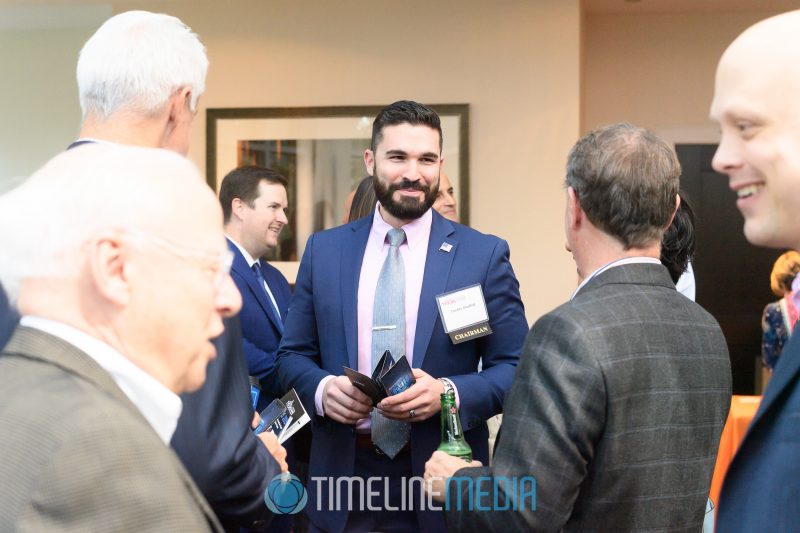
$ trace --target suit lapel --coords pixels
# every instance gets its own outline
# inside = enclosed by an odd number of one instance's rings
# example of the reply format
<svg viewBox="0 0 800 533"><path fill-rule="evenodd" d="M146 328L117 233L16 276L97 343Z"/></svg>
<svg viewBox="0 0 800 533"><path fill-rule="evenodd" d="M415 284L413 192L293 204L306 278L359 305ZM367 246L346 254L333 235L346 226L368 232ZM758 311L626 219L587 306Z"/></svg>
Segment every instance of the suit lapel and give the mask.
<svg viewBox="0 0 800 533"><path fill-rule="evenodd" d="M253 276L256 286L261 292L262 298L259 302L264 310L273 326L279 333L283 334L283 325L278 315L276 308L278 303L276 291L271 290L273 298L275 298L275 303L274 305L267 294L265 288L264 290L254 273ZM269 286L268 278L272 277L271 273L266 270L260 262L259 267L267 285Z"/></svg>
<svg viewBox="0 0 800 533"><path fill-rule="evenodd" d="M342 312L344 323L346 344L349 364L351 368L358 368L358 311L357 298L359 279L364 255L374 215L369 215L350 225L351 232L346 233L341 251L341 290Z"/></svg>
<svg viewBox="0 0 800 533"><path fill-rule="evenodd" d="M800 340L796 335L792 335L787 343L784 347L782 354L765 391L758 410L748 429L748 435L753 428L782 393L791 385L796 381L797 374L800 373Z"/></svg>
<svg viewBox="0 0 800 533"><path fill-rule="evenodd" d="M60 338L34 328L19 326L4 350L5 352L18 354L28 358L42 361L59 367L65 371L76 375L102 389L147 423L140 411L135 407L117 385L113 378L90 357L76 347Z"/></svg>
<svg viewBox="0 0 800 533"><path fill-rule="evenodd" d="M268 299L264 289L259 286L259 281L242 254L236 245L227 238L229 248L234 254L234 259L231 268L240 278L244 280L248 288L274 327L278 332L282 331L282 327L276 323L277 319L274 309L271 309L272 304Z"/></svg>
<svg viewBox="0 0 800 533"><path fill-rule="evenodd" d="M275 301L275 305L271 307L273 321L277 321L276 326L280 324L280 332L283 328L283 321L286 316L288 303L284 297L283 291L279 290L280 284L277 278L278 275L272 267L265 262L262 262L262 272L269 288ZM275 310L276 306L280 316Z"/></svg>
<svg viewBox="0 0 800 533"><path fill-rule="evenodd" d="M458 242L454 237L455 228L450 222L433 211L432 223L425 266L417 318L412 367L421 368L429 345L434 326L437 322L438 308L435 297L445 292L452 264L458 248ZM451 248L447 251L441 249L443 243L451 244Z"/></svg>

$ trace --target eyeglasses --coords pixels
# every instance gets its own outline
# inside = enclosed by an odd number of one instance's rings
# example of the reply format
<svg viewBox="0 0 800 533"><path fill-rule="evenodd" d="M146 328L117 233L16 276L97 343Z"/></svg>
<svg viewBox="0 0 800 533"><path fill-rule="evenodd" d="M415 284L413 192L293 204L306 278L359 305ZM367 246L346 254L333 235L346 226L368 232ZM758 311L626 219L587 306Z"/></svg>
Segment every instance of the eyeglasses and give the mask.
<svg viewBox="0 0 800 533"><path fill-rule="evenodd" d="M145 240L178 258L196 264L202 261L213 273L213 288L218 291L230 272L234 256L233 252L226 248L219 253L187 247L175 243L137 228L126 228L124 231L135 238Z"/></svg>

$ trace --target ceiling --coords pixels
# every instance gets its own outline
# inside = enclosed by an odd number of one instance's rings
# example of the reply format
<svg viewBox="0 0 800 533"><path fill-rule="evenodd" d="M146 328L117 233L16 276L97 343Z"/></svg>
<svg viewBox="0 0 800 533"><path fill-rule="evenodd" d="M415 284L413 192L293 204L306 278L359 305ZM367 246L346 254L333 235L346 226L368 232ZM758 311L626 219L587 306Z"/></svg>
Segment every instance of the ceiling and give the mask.
<svg viewBox="0 0 800 533"><path fill-rule="evenodd" d="M771 12L788 11L800 8L800 0L582 0L585 11L592 14L633 13L677 13L720 12L740 12L744 11L757 12Z"/></svg>
<svg viewBox="0 0 800 533"><path fill-rule="evenodd" d="M25 29L67 27L96 27L111 15L113 0L0 0L0 30L7 29L16 30ZM581 0L583 10L589 14L662 13L739 12L743 11L772 13L800 9L800 0ZM202 2L211 2L216 0L150 0L155 4L180 4ZM495 5L502 7L502 0Z"/></svg>

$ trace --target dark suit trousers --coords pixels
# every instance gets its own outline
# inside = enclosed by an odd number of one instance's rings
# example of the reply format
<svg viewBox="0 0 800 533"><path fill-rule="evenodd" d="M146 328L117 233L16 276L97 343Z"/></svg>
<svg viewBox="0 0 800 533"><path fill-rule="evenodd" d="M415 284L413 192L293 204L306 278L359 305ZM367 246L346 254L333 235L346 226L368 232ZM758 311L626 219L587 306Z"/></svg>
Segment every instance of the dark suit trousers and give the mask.
<svg viewBox="0 0 800 533"><path fill-rule="evenodd" d="M403 508L402 485L412 476L411 457L410 451L406 448L397 455L393 460L382 454L378 454L370 450L360 449L356 451L354 475L365 480L364 487L354 486L354 491L350 494L351 509L345 529L347 533L359 533L377 531L384 533L414 533L419 532L415 511L387 511L385 502L389 502L391 508ZM371 485L372 490L378 489L379 496L372 498L371 502L366 501L366 479L377 476L390 479L387 485L382 478L379 483ZM406 496L406 505L418 502L418 496L414 498ZM384 510L376 511L366 510L370 504ZM361 497L365 498L363 511L359 508ZM388 497L384 492L388 485Z"/></svg>

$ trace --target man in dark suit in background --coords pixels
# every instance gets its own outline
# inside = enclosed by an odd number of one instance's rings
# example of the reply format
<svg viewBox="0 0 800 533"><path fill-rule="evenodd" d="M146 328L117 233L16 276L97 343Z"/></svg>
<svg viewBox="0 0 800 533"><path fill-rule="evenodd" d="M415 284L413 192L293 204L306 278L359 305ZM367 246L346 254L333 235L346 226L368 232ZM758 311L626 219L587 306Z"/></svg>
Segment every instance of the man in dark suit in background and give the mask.
<svg viewBox="0 0 800 533"><path fill-rule="evenodd" d="M0 350L4 347L11 335L18 322L18 317L14 311L10 306L5 291L1 285L0 287Z"/></svg>
<svg viewBox="0 0 800 533"><path fill-rule="evenodd" d="M77 68L78 88L83 117L79 138L72 146L94 142L106 142L164 148L186 155L198 99L204 91L208 63L203 45L191 30L175 17L141 11L133 11L116 15L104 23L82 48ZM225 333L214 341L219 356L209 364L206 384L196 392L183 395L183 411L171 444L226 528L236 532L240 526L260 526L272 517L263 500L264 490L280 469L271 454L282 457L284 452L270 432L255 437L250 430L253 414L238 318L229 316L225 321Z"/></svg>
<svg viewBox="0 0 800 533"><path fill-rule="evenodd" d="M257 409L261 411L274 399L282 396L285 392L280 385L275 368L275 358L283 330L283 321L286 316L291 295L291 289L285 277L274 267L260 259L278 246L280 233L288 221L286 214L288 206L285 178L273 170L259 167L240 167L227 174L221 183L219 196L222 207L228 244L234 255L232 275L243 297L242 311L239 316L242 327L243 343L249 374L259 380L261 388Z"/></svg>
<svg viewBox="0 0 800 533"><path fill-rule="evenodd" d="M731 389L730 364L725 340L716 321L698 305L678 293L659 257L661 238L677 207L680 166L671 147L647 130L624 123L595 130L580 140L571 151L567 170L565 226L567 249L572 252L582 282L569 301L538 320L529 333L506 407L492 467L472 467L459 459L437 452L426 466L426 477L443 498L444 479L452 476L446 517L450 531L545 531L578 530L611 531L700 530L721 433L728 412ZM519 491L525 476L535 477L535 505Z"/></svg>
<svg viewBox="0 0 800 533"><path fill-rule="evenodd" d="M237 312L242 301L229 275L230 255L222 233L222 215L213 193L201 181L197 168L181 156L162 150L96 144L59 154L26 182L0 199L0 246L13 259L0 265L0 278L15 295L23 319L0 357L0 446L3 456L0 467L0 531L221 531L220 523L169 446L182 406L178 394L200 388L206 376L206 365L216 356L211 340L223 331L223 317Z"/></svg>
<svg viewBox="0 0 800 533"><path fill-rule="evenodd" d="M274 267L261 258L278 246L281 231L288 222L286 214L288 204L285 178L273 170L260 167L241 167L233 170L224 177L220 187L219 198L222 206L228 247L234 255L232 276L242 296L243 304L239 315L243 339L243 348L250 376L257 378L260 384L260 392L256 410L261 411L274 399L281 397L285 392L280 385L275 368L275 358L283 330L283 324L291 297L291 289L285 277ZM292 515L276 516L269 527L269 532L290 531L292 522ZM286 445L288 462L292 471L297 471L292 439Z"/></svg>
<svg viewBox="0 0 800 533"><path fill-rule="evenodd" d="M364 155L367 172L375 177L374 186L380 206L369 217L313 235L306 245L278 358L278 372L283 386L296 388L303 403L315 413L309 476L330 476L328 483L311 482L307 510L314 527L326 531L443 531L445 526L439 513L421 510L416 495L401 484L422 473L423 464L440 442L440 394L447 388L456 389L466 436L476 457L486 461L488 454L486 420L501 411L505 394L512 380L527 325L506 242L446 220L431 208L436 195L441 164L441 128L437 113L422 104L405 101L386 106L374 120L371 147ZM492 333L455 344L443 327L435 297L444 294L479 285L485 305ZM374 412L368 398L343 374L345 365L370 376L382 351L390 347L394 358L406 357L417 382L403 392L383 400ZM368 487L356 481L351 484L336 483L347 475L363 482L378 475L382 482L368 488L381 494L362 505L359 500ZM467 293L459 292L451 298L457 300ZM477 371L482 356L483 371Z"/></svg>
<svg viewBox="0 0 800 533"><path fill-rule="evenodd" d="M710 117L720 124L721 140L712 164L716 171L728 175L731 189L738 195L737 206L744 217L744 234L749 242L763 247L800 250L800 105L797 98L800 93L800 40L800 11L794 11L759 22L739 36L724 53L718 66ZM800 521L800 507L796 503L800 490L800 341L795 333L785 346L756 414L727 472L719 502L718 532L770 531L781 532L797 531Z"/></svg>

